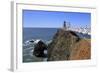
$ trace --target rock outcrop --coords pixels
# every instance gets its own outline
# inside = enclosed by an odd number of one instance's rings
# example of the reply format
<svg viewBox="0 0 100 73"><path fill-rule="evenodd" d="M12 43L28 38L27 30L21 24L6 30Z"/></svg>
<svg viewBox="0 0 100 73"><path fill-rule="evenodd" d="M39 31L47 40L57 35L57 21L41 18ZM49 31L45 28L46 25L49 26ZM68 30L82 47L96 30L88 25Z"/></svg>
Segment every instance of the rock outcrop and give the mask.
<svg viewBox="0 0 100 73"><path fill-rule="evenodd" d="M90 59L91 57L91 48L90 50L91 46L90 40L83 39L81 40L72 47L72 50L70 56L70 60L79 60Z"/></svg>
<svg viewBox="0 0 100 73"><path fill-rule="evenodd" d="M80 39L79 37L75 32L71 31L67 30L69 31L62 30L64 29L59 29L55 35L54 34L53 40L48 46L48 61L54 61L69 60L73 60L86 59L90 59L90 46L91 46L89 41L85 40L84 41L81 37Z"/></svg>
<svg viewBox="0 0 100 73"><path fill-rule="evenodd" d="M37 57L45 57L47 55L44 54L44 50L48 49L47 48L46 44L40 40L40 41L37 42L34 47L33 55L35 55Z"/></svg>

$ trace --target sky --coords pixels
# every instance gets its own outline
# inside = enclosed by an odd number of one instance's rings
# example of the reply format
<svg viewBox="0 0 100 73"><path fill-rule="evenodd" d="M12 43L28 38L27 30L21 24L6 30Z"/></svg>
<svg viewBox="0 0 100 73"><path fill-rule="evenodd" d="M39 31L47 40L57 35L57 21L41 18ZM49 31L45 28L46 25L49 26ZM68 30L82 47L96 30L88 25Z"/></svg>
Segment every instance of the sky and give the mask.
<svg viewBox="0 0 100 73"><path fill-rule="evenodd" d="M91 13L87 13L77 12L60 12L50 11L46 11L32 10L23 10L23 19L22 17L23 21L23 27L32 27L30 28L34 27L35 29L35 27L46 28L59 28L63 26L63 23L64 21L69 22L71 23L71 27L82 27L89 26L90 28L91 20Z"/></svg>

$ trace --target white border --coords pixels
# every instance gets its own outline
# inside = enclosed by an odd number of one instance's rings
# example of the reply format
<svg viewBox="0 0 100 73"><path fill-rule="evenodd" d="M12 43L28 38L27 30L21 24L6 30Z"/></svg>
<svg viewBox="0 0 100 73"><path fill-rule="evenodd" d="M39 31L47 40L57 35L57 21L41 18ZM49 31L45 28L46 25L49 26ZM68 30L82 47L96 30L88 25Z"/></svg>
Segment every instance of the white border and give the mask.
<svg viewBox="0 0 100 73"><path fill-rule="evenodd" d="M13 55L12 58L12 67L11 67L13 71L24 71L29 70L27 71L41 69L42 71L42 69L46 70L44 69L51 69L62 68L71 67L76 66L74 67L87 66L96 65L96 50L95 46L96 48L94 41L95 43L95 37L96 21L96 9L94 8L82 7L66 6L50 5L33 4L31 4L33 3L11 3L13 4L13 8L11 9L13 9L12 14L13 12L13 21L12 23L14 24L12 28L13 28L12 32L13 36L12 35L13 39L12 54ZM91 51L91 60L82 60L66 61L50 62L40 62L26 63L22 63L22 11L23 9L32 10L39 10L54 11L71 12L82 12L86 13L84 12L89 13L87 12L91 13L91 24L92 32Z"/></svg>

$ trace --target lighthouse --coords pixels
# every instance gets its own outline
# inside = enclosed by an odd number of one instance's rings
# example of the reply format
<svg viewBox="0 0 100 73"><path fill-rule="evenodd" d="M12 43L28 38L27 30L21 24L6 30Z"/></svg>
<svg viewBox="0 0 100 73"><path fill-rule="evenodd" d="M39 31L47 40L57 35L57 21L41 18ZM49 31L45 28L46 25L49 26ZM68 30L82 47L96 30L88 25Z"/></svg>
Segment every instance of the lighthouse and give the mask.
<svg viewBox="0 0 100 73"><path fill-rule="evenodd" d="M67 22L65 21L64 20L63 26L63 30L69 30L70 26L70 22L65 23Z"/></svg>
<svg viewBox="0 0 100 73"><path fill-rule="evenodd" d="M66 29L66 21L64 21L63 28L65 31Z"/></svg>

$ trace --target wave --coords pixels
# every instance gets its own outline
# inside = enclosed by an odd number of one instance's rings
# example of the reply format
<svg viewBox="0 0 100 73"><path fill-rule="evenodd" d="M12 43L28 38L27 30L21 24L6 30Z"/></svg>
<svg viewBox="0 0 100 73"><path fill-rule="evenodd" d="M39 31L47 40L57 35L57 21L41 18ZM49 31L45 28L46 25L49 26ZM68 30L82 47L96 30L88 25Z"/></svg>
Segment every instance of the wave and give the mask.
<svg viewBox="0 0 100 73"><path fill-rule="evenodd" d="M49 44L53 41L52 40L48 40L47 42L47 40L37 39L32 39L25 41L23 44L23 46L35 45L36 44L40 41L42 41L46 44L48 45Z"/></svg>
<svg viewBox="0 0 100 73"><path fill-rule="evenodd" d="M27 61L25 62L30 61L30 62L33 61L38 60L39 61L41 59L39 58L34 55L33 54L35 44L36 44L40 41L41 41L48 45L48 44L52 42L52 40L46 41L48 40L35 39L29 39L31 40L26 40L23 44L23 57L24 61ZM46 56L45 58L42 58L42 61L47 61L47 60ZM47 54L47 50L44 50L44 54Z"/></svg>
<svg viewBox="0 0 100 73"><path fill-rule="evenodd" d="M81 38L86 38L90 39L91 37L91 35L86 33L82 33L76 32L77 35Z"/></svg>

